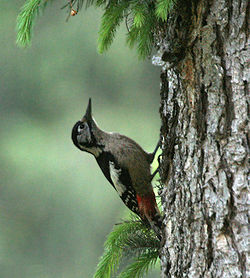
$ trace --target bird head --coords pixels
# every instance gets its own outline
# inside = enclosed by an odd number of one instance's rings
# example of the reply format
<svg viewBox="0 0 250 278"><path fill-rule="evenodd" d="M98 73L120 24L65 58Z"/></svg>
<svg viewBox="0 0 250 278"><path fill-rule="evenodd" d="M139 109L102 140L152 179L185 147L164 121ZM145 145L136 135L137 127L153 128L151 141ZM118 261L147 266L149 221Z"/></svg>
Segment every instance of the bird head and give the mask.
<svg viewBox="0 0 250 278"><path fill-rule="evenodd" d="M81 150L86 151L86 148L90 148L94 146L96 142L95 138L93 134L93 129L97 128L95 122L92 117L92 112L91 99L90 97L89 101L85 114L80 121L76 122L72 130L72 137L71 135L72 140L76 147L77 147Z"/></svg>

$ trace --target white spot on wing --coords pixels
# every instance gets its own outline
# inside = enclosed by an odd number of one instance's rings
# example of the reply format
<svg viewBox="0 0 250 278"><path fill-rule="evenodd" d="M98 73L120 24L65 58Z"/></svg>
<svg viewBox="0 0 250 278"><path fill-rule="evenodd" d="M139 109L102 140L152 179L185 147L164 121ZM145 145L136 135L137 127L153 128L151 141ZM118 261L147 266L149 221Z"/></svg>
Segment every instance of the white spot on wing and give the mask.
<svg viewBox="0 0 250 278"><path fill-rule="evenodd" d="M119 195L119 196L123 196L122 195L126 190L125 184L124 186L119 180L119 177L121 173L121 169L116 169L113 162L110 161L109 163L110 171L111 180L112 180L117 191Z"/></svg>

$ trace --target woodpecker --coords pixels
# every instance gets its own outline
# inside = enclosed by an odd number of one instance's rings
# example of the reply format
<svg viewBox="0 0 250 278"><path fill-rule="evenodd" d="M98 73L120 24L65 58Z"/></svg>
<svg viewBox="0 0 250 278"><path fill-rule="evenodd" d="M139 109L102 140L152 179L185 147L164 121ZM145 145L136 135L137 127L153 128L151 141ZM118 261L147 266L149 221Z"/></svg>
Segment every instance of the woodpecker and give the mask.
<svg viewBox="0 0 250 278"><path fill-rule="evenodd" d="M161 239L161 232L162 222L160 212L157 205L154 192L151 183L152 179L156 173L157 169L151 176L150 165L153 161L159 145L159 142L153 153L148 153L141 148L136 142L129 138L118 133L106 132L100 129L92 116L91 98L89 100L88 106L85 114L80 121L76 122L72 130L72 140L75 146L82 151L92 154L95 158L104 175L117 192L119 196L128 208L139 216L145 225L150 226L155 232L159 239Z"/></svg>

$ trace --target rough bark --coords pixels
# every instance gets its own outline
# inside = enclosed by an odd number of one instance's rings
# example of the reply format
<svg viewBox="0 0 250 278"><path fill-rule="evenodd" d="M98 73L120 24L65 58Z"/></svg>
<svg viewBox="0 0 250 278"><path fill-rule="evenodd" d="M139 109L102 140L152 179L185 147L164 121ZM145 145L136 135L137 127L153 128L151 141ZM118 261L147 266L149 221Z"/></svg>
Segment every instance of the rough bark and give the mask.
<svg viewBox="0 0 250 278"><path fill-rule="evenodd" d="M248 110L247 99L247 59L247 30L248 4L246 0L213 0L209 1L183 1L170 16L167 25L167 30L158 33L159 55L153 58L154 63L162 66L161 83L161 105L160 110L162 121L161 135L163 151L160 174L163 187L161 192L163 208L165 215L165 240L161 255L162 277L246 277L249 270L247 258L248 215L247 198L247 156L248 152L247 123Z"/></svg>

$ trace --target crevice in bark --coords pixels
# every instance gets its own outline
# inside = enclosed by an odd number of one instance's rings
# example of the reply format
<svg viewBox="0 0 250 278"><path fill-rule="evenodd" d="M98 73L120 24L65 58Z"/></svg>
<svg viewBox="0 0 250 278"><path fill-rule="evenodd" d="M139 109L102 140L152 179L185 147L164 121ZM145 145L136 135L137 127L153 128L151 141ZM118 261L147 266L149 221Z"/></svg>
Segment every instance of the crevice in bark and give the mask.
<svg viewBox="0 0 250 278"><path fill-rule="evenodd" d="M207 260L207 269L209 270L212 264L214 258L213 241L213 229L212 224L215 218L215 214L214 214L209 218L210 217L205 217L205 219L207 226L207 237L208 235L207 244L206 256Z"/></svg>
<svg viewBox="0 0 250 278"><path fill-rule="evenodd" d="M217 51L218 55L221 59L221 65L223 69L223 94L224 92L226 102L225 107L225 113L224 117L226 121L226 123L224 126L224 130L223 134L219 134L221 135L226 138L226 137L231 135L231 130L232 122L235 116L234 113L234 105L232 100L232 96L233 92L232 93L231 77L226 75L227 71L226 66L225 56L226 56L224 49L224 44L223 40L225 39L222 34L220 30L220 26L219 26L215 23L216 28L217 44Z"/></svg>
<svg viewBox="0 0 250 278"><path fill-rule="evenodd" d="M201 141L201 142L205 140L207 135L207 125L206 121L207 107L208 102L207 95L204 84L201 84L200 95L199 100L197 106L198 106L196 115L197 129L198 134Z"/></svg>
<svg viewBox="0 0 250 278"><path fill-rule="evenodd" d="M226 28L225 29L227 37L228 37L228 36L230 32L231 23L233 12L232 0L228 0L226 1L227 3L227 12L228 16ZM239 1L241 0L237 0Z"/></svg>
<svg viewBox="0 0 250 278"><path fill-rule="evenodd" d="M245 33L246 35L246 37L248 37L249 31L249 25L248 21L249 17L248 18L249 12L250 3L249 0L246 8L246 12L243 24L242 25L242 29L241 27L240 31ZM242 5L242 1L240 6L239 4L239 9L240 9Z"/></svg>
<svg viewBox="0 0 250 278"><path fill-rule="evenodd" d="M164 50L162 57L161 56L162 61L172 63L171 67L175 66L181 62L185 56L189 48L188 45L189 41L189 37L192 21L192 8L196 5L195 1L186 1L177 1L176 4L175 9L171 15L169 16L167 24L168 24L168 31L165 39L168 43ZM175 36L175 40L169 39L167 38L171 38Z"/></svg>
<svg viewBox="0 0 250 278"><path fill-rule="evenodd" d="M227 24L225 29L226 33L227 38L230 32L231 23L233 11L232 0L227 0L227 5L228 17ZM239 1L241 0L237 0Z"/></svg>
<svg viewBox="0 0 250 278"><path fill-rule="evenodd" d="M249 95L248 84L247 80L246 82L245 80L243 84L244 84L244 93L246 97ZM250 110L249 103L248 101L246 104L247 105L247 109L248 115L250 114ZM249 143L248 141L248 145L249 147ZM246 124L247 126L247 123ZM248 140L248 137L247 138Z"/></svg>
<svg viewBox="0 0 250 278"><path fill-rule="evenodd" d="M233 188L233 178L232 173L226 170L227 184L229 190L230 196L229 203L227 204L228 208L228 214L225 216L223 225L222 229L223 233L227 235L231 234L232 231L230 225L231 227L232 220L233 220L236 213L236 208L234 202L233 191L232 186Z"/></svg>
<svg viewBox="0 0 250 278"><path fill-rule="evenodd" d="M166 268L166 273L165 271L166 277L170 277L170 273L169 273L171 268L171 264L169 260L168 260Z"/></svg>
<svg viewBox="0 0 250 278"><path fill-rule="evenodd" d="M207 1L208 3L205 7L205 11L203 12L202 19L202 26L206 26L207 24L207 18L210 12L211 2L212 1Z"/></svg>
<svg viewBox="0 0 250 278"><path fill-rule="evenodd" d="M220 142L217 140L215 140L216 145L219 156L221 156L221 151Z"/></svg>
<svg viewBox="0 0 250 278"><path fill-rule="evenodd" d="M179 107L176 99L177 95L177 92L174 88L173 93L172 100L174 104L173 106L173 110L172 117L169 116L171 115L164 115L165 111L164 110L164 106L168 105L166 103L162 103L161 107L160 108L160 113L162 117L162 119L166 119L162 123L161 130L161 134L167 139L165 143L162 151L163 155L166 159L162 160L161 163L160 168L164 171L160 171L161 177L161 181L164 185L168 179L171 169L171 162L174 156L175 151L174 148L176 144L176 128L178 121ZM167 73L163 73L161 74L162 84L166 84L161 88L161 94L164 94L164 99L168 99L168 89L169 91Z"/></svg>

